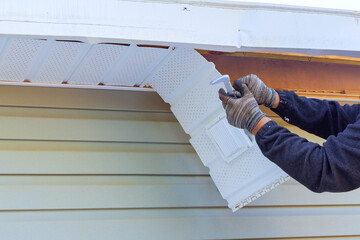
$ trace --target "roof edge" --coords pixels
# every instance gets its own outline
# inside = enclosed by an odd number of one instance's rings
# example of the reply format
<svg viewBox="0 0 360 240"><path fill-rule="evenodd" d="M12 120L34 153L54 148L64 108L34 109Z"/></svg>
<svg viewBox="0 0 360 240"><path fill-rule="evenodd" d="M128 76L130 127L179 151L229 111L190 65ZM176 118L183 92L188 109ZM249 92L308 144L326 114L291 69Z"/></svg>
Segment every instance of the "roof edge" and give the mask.
<svg viewBox="0 0 360 240"><path fill-rule="evenodd" d="M237 2L229 0L206 0L202 1L196 0L125 0L132 2L157 3L180 4L196 6L202 6L219 8L236 9L245 9L279 11L286 11L306 13L319 13L335 15L345 16L360 17L360 11L354 10L323 8L303 6L297 6L278 4L265 3L241 2Z"/></svg>

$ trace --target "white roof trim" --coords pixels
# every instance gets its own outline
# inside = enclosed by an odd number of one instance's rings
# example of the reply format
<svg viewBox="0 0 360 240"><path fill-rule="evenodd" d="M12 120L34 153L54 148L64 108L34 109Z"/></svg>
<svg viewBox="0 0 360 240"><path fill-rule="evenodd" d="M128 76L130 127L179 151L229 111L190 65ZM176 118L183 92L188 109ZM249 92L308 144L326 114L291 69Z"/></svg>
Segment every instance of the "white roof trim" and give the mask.
<svg viewBox="0 0 360 240"><path fill-rule="evenodd" d="M170 45L221 51L259 51L265 49L284 49L289 52L295 51L299 52L304 51L325 54L338 51L360 53L360 47L360 14L356 11L326 9L253 3L247 3L227 1L161 0L144 1L136 0L129 1L101 0L54 1L39 0L29 1L0 1L0 35L44 36L57 39L75 39L95 43L107 41L116 42L143 43L159 45Z"/></svg>
<svg viewBox="0 0 360 240"><path fill-rule="evenodd" d="M360 17L360 11L343 9L325 8L318 7L302 6L290 5L278 4L255 2L239 1L223 0L206 0L202 1L196 0L127 0L134 2L151 2L155 3L180 4L195 6L201 6L221 8L240 9L264 10L281 11L303 12L308 13L312 12L317 13L322 13L336 15L343 15L355 17Z"/></svg>

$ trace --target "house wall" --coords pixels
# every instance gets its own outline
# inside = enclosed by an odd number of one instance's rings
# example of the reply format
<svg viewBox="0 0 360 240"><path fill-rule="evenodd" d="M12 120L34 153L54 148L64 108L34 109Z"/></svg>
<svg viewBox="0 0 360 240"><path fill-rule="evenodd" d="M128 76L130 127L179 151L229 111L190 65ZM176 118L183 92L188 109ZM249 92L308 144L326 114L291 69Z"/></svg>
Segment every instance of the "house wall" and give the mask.
<svg viewBox="0 0 360 240"><path fill-rule="evenodd" d="M34 87L0 86L0 239L77 239L248 239L282 238L288 239L319 236L325 239L334 236L339 239L348 239L360 237L360 209L359 205L360 191L341 194L314 194L293 181L287 182L239 211L233 214L221 197L203 165L188 141L189 137L185 134L165 103L154 92L144 92ZM313 141L323 141L313 136L306 135ZM290 130L300 133L295 127Z"/></svg>

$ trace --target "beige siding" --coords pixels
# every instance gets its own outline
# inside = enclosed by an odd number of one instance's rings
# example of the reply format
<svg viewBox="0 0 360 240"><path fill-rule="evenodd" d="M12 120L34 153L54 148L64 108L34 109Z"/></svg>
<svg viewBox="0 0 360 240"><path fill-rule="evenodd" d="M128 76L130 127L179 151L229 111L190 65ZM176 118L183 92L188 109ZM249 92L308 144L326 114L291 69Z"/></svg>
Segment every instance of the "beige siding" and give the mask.
<svg viewBox="0 0 360 240"><path fill-rule="evenodd" d="M7 239L147 239L235 239L258 238L308 239L315 236L325 239L335 236L339 239L355 239L360 236L360 190L344 194L315 194L293 181L288 182L235 213L228 209L201 162L188 142L189 137L185 134L165 103L155 93L122 91L20 87L2 86L0 93L0 239ZM314 142L323 140L307 135ZM295 128L291 128L295 132L299 131Z"/></svg>

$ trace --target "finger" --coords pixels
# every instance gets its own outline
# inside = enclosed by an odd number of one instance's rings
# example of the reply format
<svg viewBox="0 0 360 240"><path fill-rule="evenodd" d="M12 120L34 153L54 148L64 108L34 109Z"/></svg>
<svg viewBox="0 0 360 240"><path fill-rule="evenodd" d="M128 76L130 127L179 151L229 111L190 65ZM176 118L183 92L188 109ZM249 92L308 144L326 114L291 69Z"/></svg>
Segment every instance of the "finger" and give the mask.
<svg viewBox="0 0 360 240"><path fill-rule="evenodd" d="M242 96L240 92L236 90L235 93L235 97L237 98L241 98Z"/></svg>
<svg viewBox="0 0 360 240"><path fill-rule="evenodd" d="M243 86L246 85L246 84L240 81L239 80L236 87L238 88L236 88L237 92L241 95L239 96L244 96Z"/></svg>
<svg viewBox="0 0 360 240"><path fill-rule="evenodd" d="M237 79L246 84L250 84L251 83L251 79L255 76L256 78L256 75L252 74L250 74L246 76L239 79Z"/></svg>
<svg viewBox="0 0 360 240"><path fill-rule="evenodd" d="M245 83L241 83L243 84L239 85L239 91L241 95L242 96L246 96L250 94L252 97L252 94Z"/></svg>
<svg viewBox="0 0 360 240"><path fill-rule="evenodd" d="M227 94L223 88L219 89L219 97L221 101L226 102L231 98L231 97L227 95Z"/></svg>
<svg viewBox="0 0 360 240"><path fill-rule="evenodd" d="M232 98L226 93L224 89L221 88L219 91L219 97L222 102L222 105L225 110L226 108L226 106L230 103Z"/></svg>
<svg viewBox="0 0 360 240"><path fill-rule="evenodd" d="M239 80L235 80L233 86L233 87L235 90L240 91L242 83L243 84L247 84L244 82L240 80L242 79L237 79Z"/></svg>
<svg viewBox="0 0 360 240"><path fill-rule="evenodd" d="M251 95L252 97L252 94L247 85L245 84L244 83L242 87L243 87L242 91L243 90L242 94L243 96L247 95Z"/></svg>

